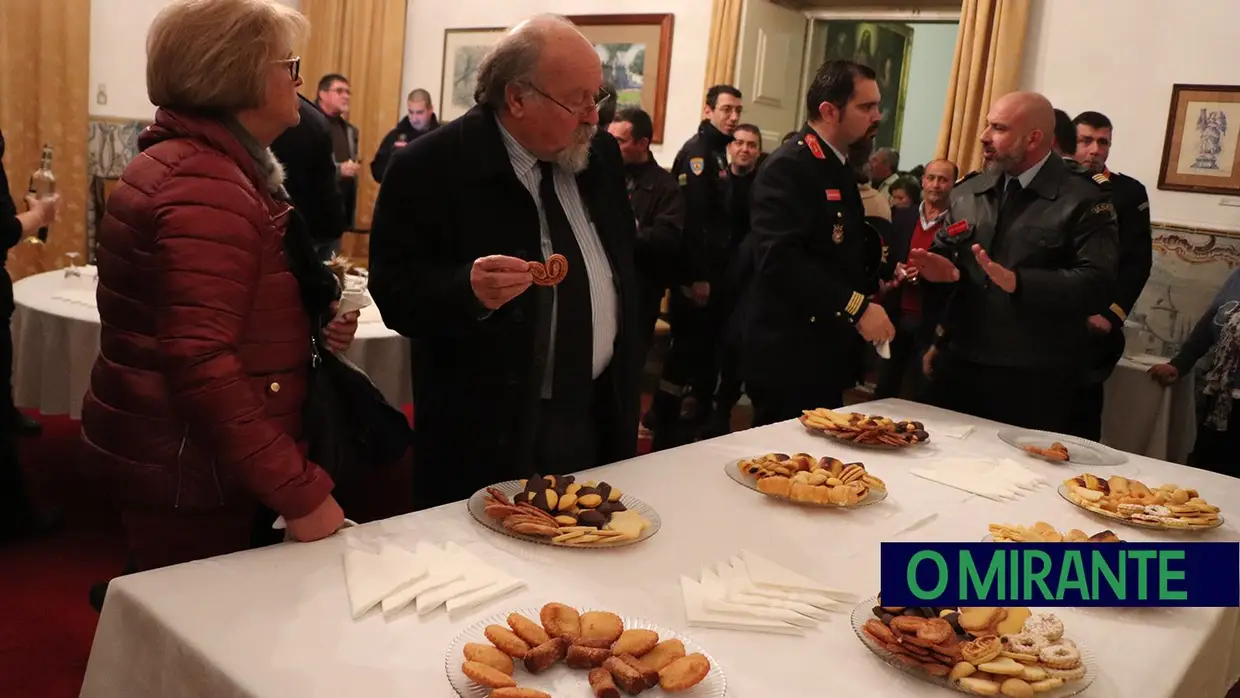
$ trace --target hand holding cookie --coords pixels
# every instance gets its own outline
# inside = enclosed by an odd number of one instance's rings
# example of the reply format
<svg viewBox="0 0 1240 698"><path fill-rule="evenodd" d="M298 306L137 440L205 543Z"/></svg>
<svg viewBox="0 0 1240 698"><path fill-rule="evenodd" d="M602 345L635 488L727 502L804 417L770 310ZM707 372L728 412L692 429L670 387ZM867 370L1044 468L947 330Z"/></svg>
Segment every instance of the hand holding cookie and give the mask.
<svg viewBox="0 0 1240 698"><path fill-rule="evenodd" d="M471 289L478 300L487 310L496 310L526 290L534 282L527 262L513 257L498 255L476 258L471 268L469 278Z"/></svg>
<svg viewBox="0 0 1240 698"><path fill-rule="evenodd" d="M535 284L542 286L554 286L562 282L568 273L568 263L566 257L560 254L552 254L545 263L534 261L527 264L528 270L532 277Z"/></svg>

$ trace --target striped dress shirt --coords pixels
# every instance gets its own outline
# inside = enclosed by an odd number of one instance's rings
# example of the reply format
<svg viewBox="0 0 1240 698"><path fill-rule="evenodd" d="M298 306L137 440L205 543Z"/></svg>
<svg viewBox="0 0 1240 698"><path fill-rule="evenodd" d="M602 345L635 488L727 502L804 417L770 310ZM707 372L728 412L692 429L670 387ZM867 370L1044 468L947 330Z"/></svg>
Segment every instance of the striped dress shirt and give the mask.
<svg viewBox="0 0 1240 698"><path fill-rule="evenodd" d="M614 353L614 344L618 331L618 294L609 260L580 193L575 175L558 166L554 168L555 190L571 226L585 263L590 292L593 346L592 375L597 379L610 363ZM544 261L554 253L548 224L539 193L542 174L538 166L538 159L516 140L497 120L515 175L531 195L539 214L541 249ZM543 399L551 397L554 372L554 357L558 287L553 287L551 338L542 386Z"/></svg>

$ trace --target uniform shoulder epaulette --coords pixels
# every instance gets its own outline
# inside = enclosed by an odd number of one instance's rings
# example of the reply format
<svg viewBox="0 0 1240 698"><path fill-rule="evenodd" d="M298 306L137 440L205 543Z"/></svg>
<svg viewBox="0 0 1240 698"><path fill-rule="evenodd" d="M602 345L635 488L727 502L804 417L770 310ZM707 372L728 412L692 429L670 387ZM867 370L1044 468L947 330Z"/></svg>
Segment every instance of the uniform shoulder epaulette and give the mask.
<svg viewBox="0 0 1240 698"><path fill-rule="evenodd" d="M981 174L983 170L975 170L966 174L958 179L955 183L955 185L959 185Z"/></svg>
<svg viewBox="0 0 1240 698"><path fill-rule="evenodd" d="M1104 185L1105 186L1110 185L1110 178L1104 173L1099 172L1092 175L1090 177L1093 181L1100 185Z"/></svg>

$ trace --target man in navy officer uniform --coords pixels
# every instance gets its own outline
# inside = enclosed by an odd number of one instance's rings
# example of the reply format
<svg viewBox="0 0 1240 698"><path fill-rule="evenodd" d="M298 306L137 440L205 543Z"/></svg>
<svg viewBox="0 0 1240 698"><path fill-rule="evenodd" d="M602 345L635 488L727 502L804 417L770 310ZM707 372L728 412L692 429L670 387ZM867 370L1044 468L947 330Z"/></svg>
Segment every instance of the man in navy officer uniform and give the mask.
<svg viewBox="0 0 1240 698"><path fill-rule="evenodd" d="M877 248L869 231L854 172L845 163L850 145L875 134L880 120L880 94L873 69L848 61L828 61L819 69L807 93L808 122L795 139L787 141L759 168L751 205L751 235L755 237L757 265L743 341L742 375L754 407L754 426L800 417L802 410L841 406L843 393L855 383L867 343L889 342L896 333L882 306L866 298L877 287Z"/></svg>
<svg viewBox="0 0 1240 698"><path fill-rule="evenodd" d="M1152 268L1152 230L1149 199L1145 187L1136 179L1108 169L1107 162L1112 142L1113 124L1104 114L1086 110L1073 120L1075 131L1075 160L1095 177L1105 178L1111 189L1118 226L1119 251L1116 282L1106 307L1088 318L1087 322L1091 337L1090 358L1083 384L1073 403L1074 408L1068 428L1069 433L1095 441L1100 441L1105 382L1124 353L1125 341L1123 330L1124 321L1144 289Z"/></svg>

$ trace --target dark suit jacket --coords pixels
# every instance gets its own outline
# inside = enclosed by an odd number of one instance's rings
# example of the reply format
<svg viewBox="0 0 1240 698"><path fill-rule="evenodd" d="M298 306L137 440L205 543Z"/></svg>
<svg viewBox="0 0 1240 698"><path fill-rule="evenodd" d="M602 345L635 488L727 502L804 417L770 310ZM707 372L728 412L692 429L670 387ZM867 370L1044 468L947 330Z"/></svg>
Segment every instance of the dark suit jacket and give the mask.
<svg viewBox="0 0 1240 698"><path fill-rule="evenodd" d="M299 211L309 227L310 233L316 243L326 243L340 238L345 230L345 214L344 201L338 185L331 138L325 116L313 103L299 96L300 124L287 130L272 143L271 150L285 167L285 187L295 207Z"/></svg>
<svg viewBox="0 0 1240 698"><path fill-rule="evenodd" d="M413 364L416 423L414 451L416 469L445 468L455 476L434 499L444 502L464 498L480 487L497 481L528 476L538 467L533 460L541 386L549 337L539 335L540 314L551 312L549 289L534 286L487 317L468 282L473 261L485 255L506 255L529 260L541 259L540 224L535 201L514 174L493 110L477 106L461 117L394 153L378 198L371 238L370 290L387 326L416 341L417 357ZM643 342L638 322L634 252L635 224L626 189L618 146L609 135L593 140L588 168L577 177L581 193L611 263L619 296L620 316L614 356L595 393L601 458L608 463L635 455Z"/></svg>

